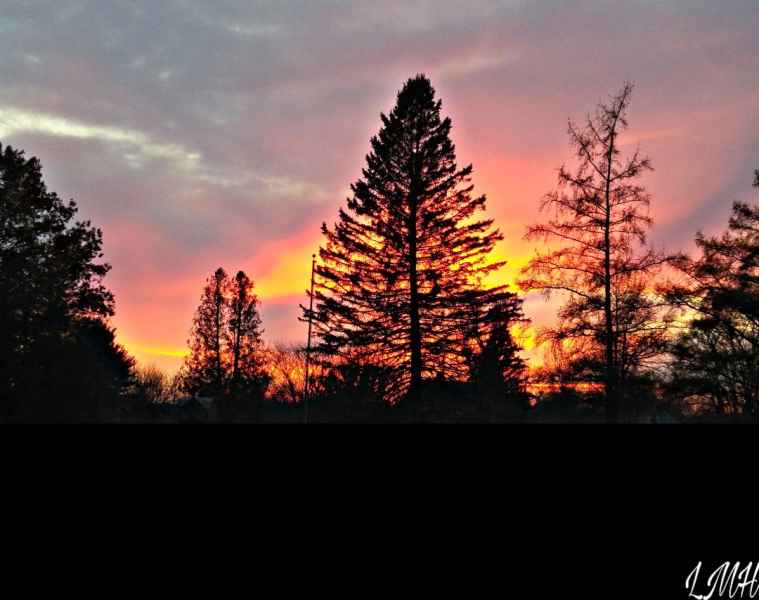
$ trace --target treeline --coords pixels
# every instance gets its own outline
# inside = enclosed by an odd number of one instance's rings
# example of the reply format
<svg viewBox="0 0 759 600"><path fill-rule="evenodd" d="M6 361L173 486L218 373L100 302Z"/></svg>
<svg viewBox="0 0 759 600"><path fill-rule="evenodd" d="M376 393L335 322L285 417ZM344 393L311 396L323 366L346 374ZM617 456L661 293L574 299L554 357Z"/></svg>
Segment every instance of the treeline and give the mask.
<svg viewBox="0 0 759 600"><path fill-rule="evenodd" d="M107 320L114 314L114 299L102 282L110 267L102 261L102 233L88 222L74 221L76 207L44 189L39 162L10 147L0 148L0 283L4 292L0 300L0 418L6 421L69 421L207 419L226 421L496 421L520 419L605 419L610 422L711 415L753 418L759 399L759 207L736 202L726 232L713 238L697 233L698 256L666 253L647 244L652 199L640 182L653 163L637 150L625 155L619 137L627 128L632 86L627 84L581 123L569 122L568 133L574 152L572 166L561 165L556 189L543 198L546 220L528 228L526 238L547 243L521 272L519 290L560 296L557 326L538 330L536 339L544 350L543 365L527 369L518 335L527 325L520 295L494 282L504 263L490 258L502 235L485 213L486 198L473 192L472 165L459 167L450 134L452 125L426 76L409 78L371 144L362 173L334 224L324 224L309 308L301 306L301 321L310 323L312 345L278 349L265 345L254 282L241 270L232 277L221 267L206 280L188 339L189 353L177 375L170 378L154 368L139 368L115 339Z"/></svg>

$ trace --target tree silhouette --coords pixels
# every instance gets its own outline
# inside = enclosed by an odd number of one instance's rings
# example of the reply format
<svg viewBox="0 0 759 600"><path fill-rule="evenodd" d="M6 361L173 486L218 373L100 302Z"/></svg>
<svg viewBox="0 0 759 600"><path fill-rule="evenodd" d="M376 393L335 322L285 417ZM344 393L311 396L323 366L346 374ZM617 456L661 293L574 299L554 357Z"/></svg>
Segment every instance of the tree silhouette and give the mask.
<svg viewBox="0 0 759 600"><path fill-rule="evenodd" d="M219 267L212 276L208 278L202 294L200 304L195 315L188 345L191 350L182 367L184 384L188 392L201 395L218 396L224 392L227 381L228 359L224 351L224 339L229 309L227 297L229 293L230 283L228 276L223 268Z"/></svg>
<svg viewBox="0 0 759 600"><path fill-rule="evenodd" d="M685 399L690 398L720 412L731 414L756 414L759 408L759 207L736 201L733 206L728 231L717 237L706 237L699 231L695 241L702 255L696 260L681 254L674 263L686 277L686 282L671 285L667 291L670 301L695 315L685 333L679 337L673 349L675 360L673 367L676 393Z"/></svg>
<svg viewBox="0 0 759 600"><path fill-rule="evenodd" d="M116 342L115 329L99 318L83 318L75 319L70 332L58 349L60 363L55 366L48 378L49 392L46 397L59 399L63 419L115 420L132 410L133 402L129 395L135 379L135 359L130 356L125 348Z"/></svg>
<svg viewBox="0 0 759 600"><path fill-rule="evenodd" d="M116 351L112 330L104 323L93 324L114 314L114 298L101 282L111 267L102 261L102 233L87 221L73 221L78 210L74 200L64 204L54 192L48 192L42 177L40 162L35 158L25 159L23 151L0 145L0 291L0 417L21 419L24 415L42 418L47 406L59 417L62 413L51 394L61 394L54 384L66 359L60 352L70 352L75 339L101 337L99 347ZM85 364L67 365L66 380L72 382L97 378L100 374L85 369L98 369L101 362L96 358ZM72 404L66 418L76 419L80 405ZM130 361L124 356L124 366Z"/></svg>
<svg viewBox="0 0 759 600"><path fill-rule="evenodd" d="M666 257L644 247L637 252L636 244L645 245L645 231L653 224L646 211L650 203L649 194L634 181L651 168L649 159L641 156L637 150L628 158L621 158L619 135L629 126L626 117L633 86L627 82L618 94L599 106L594 116L588 116L584 128L569 120L568 133L579 163L574 174L563 165L559 170L558 189L545 197L541 209L554 208L556 216L545 224L529 227L526 238L555 242L562 246L548 253L538 253L523 270L522 289L543 291L547 296L556 291L568 294L568 299L560 311L560 326L544 331L544 337L560 343L570 340L602 350L607 401L607 417L612 422L618 418L619 400L617 392L623 376L623 353L633 331L646 336L651 329L650 317L657 303L643 297L643 289L635 287L641 276L666 261Z"/></svg>
<svg viewBox="0 0 759 600"><path fill-rule="evenodd" d="M462 372L464 347L460 339L471 302L490 302L510 296L503 286L483 291L476 282L504 264L485 262L496 242L503 238L488 219L476 220L476 214L485 208L485 196L472 196L471 165L459 169L456 164L455 149L450 137L451 119L441 119L441 105L429 80L421 74L405 82L390 115L381 114L382 128L371 140L371 149L360 179L351 186L352 193L333 228L321 227L327 243L320 249L321 264L316 268L316 312L315 330L321 354L340 360L357 360L392 373L390 389L384 391L389 399L407 398L414 405L420 398L422 379L435 376L457 377Z"/></svg>
<svg viewBox="0 0 759 600"><path fill-rule="evenodd" d="M265 355L261 340L260 319L258 308L259 301L253 290L254 284L243 271L239 271L230 285L228 318L224 340L231 359L230 385L234 404L232 408L241 408L240 404L251 398L256 401L262 398L268 377L265 373ZM258 410L258 406L254 405L253 409Z"/></svg>
<svg viewBox="0 0 759 600"><path fill-rule="evenodd" d="M242 380L258 374L261 368L261 359L260 352L261 336L260 327L261 321L257 308L259 301L253 290L253 283L242 270L238 272L231 286L231 293L227 340L232 353L232 381L236 386Z"/></svg>
<svg viewBox="0 0 759 600"><path fill-rule="evenodd" d="M260 410L260 403L269 379L265 371L265 354L261 340L260 319L258 308L259 301L253 290L254 284L243 271L239 271L232 281L224 270L220 266L206 282L196 314L188 343L190 352L182 367L183 387L192 394L207 395L215 398L224 418L257 415Z"/></svg>
<svg viewBox="0 0 759 600"><path fill-rule="evenodd" d="M520 304L508 300L497 303L488 308L484 321L484 327L477 329L469 338L476 343L471 359L470 378L480 399L491 412L508 399L515 401L524 396L522 388L524 383L525 363L519 355L520 349L509 328L522 319Z"/></svg>

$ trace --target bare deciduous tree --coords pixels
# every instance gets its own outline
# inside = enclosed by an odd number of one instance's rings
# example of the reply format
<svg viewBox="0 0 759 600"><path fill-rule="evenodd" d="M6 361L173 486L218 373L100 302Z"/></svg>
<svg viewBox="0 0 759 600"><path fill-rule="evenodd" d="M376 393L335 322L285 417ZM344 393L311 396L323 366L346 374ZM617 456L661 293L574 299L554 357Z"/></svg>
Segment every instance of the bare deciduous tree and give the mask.
<svg viewBox="0 0 759 600"><path fill-rule="evenodd" d="M636 282L666 261L666 257L645 246L647 229L653 224L648 212L651 197L636 180L651 168L650 160L635 150L630 157L622 157L619 136L628 127L627 113L633 86L627 82L618 94L598 106L595 116L588 116L582 128L569 120L568 133L578 161L577 169L573 172L563 166L559 170L557 190L546 195L541 209L553 209L556 215L546 223L529 227L526 238L558 243L560 247L546 253L538 253L523 270L520 285L524 290L537 290L549 295L554 292L563 292L569 297L560 312L560 326L544 332L544 336L559 342L568 339L584 340L601 351L607 399L607 416L610 421L617 421L619 408L618 387L629 366L624 363L630 356L630 342L642 343L651 336L651 321L657 305Z"/></svg>

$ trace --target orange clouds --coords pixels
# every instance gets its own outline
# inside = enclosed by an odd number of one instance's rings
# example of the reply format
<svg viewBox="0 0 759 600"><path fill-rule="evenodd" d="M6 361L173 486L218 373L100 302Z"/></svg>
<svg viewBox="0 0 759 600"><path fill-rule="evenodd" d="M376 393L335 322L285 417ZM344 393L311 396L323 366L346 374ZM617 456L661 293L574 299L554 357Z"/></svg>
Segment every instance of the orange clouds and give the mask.
<svg viewBox="0 0 759 600"><path fill-rule="evenodd" d="M311 261L312 254L318 254L318 248L322 241L322 237L317 223L291 237L267 244L250 262L258 266L255 279L257 292L262 298L275 299L299 294L304 295L310 281Z"/></svg>

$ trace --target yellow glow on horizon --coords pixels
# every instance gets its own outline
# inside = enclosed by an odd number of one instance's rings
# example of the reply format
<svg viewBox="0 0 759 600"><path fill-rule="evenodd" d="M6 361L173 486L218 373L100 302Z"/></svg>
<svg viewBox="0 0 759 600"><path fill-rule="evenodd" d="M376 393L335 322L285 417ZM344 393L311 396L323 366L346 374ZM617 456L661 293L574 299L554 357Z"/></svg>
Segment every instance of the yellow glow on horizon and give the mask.
<svg viewBox="0 0 759 600"><path fill-rule="evenodd" d="M270 243L258 254L250 258L245 270L254 282L254 290L265 308L267 304L292 302L295 311L299 299L306 303L306 291L309 287L311 270L311 257L325 241L315 224L286 239ZM120 328L127 336L118 340L141 365L155 364L170 373L176 372L189 352L188 347L177 344L180 340L184 341L190 326L190 321L168 339L146 339ZM487 286L493 286L507 284L509 290L523 296L516 284L521 268L527 264L532 256L528 249L508 239L497 244L488 258L488 262L506 261L506 266L487 276L482 283ZM535 331L532 325L518 327L512 334L523 350L522 355L532 367L543 363L539 355L539 349L535 347ZM199 284L196 277L176 283L171 289L197 288Z"/></svg>
<svg viewBox="0 0 759 600"><path fill-rule="evenodd" d="M189 348L183 348L160 346L148 346L130 341L122 340L118 342L125 346L130 353L136 355L138 354L143 355L160 357L183 358L189 354Z"/></svg>

